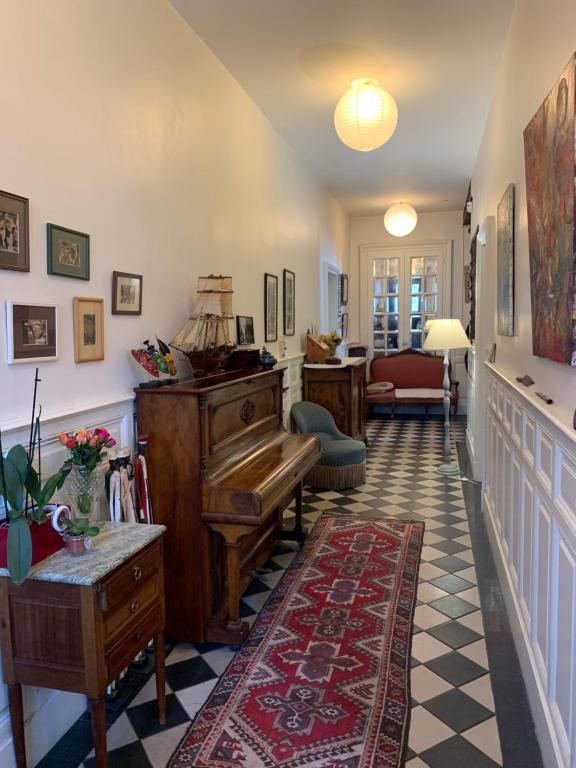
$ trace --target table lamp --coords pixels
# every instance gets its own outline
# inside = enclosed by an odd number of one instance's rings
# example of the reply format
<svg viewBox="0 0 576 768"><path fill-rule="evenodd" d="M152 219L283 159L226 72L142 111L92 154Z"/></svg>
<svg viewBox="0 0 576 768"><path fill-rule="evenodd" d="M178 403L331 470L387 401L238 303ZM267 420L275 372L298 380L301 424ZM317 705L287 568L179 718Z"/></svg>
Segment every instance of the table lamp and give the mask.
<svg viewBox="0 0 576 768"><path fill-rule="evenodd" d="M450 399L449 354L450 350L471 347L470 342L459 319L437 319L427 324L426 329L428 333L423 345L423 350L444 350L444 376L443 381L444 395L443 399L444 415L444 462L438 467L438 471L445 475L459 475L459 469L451 460L451 453L449 423Z"/></svg>

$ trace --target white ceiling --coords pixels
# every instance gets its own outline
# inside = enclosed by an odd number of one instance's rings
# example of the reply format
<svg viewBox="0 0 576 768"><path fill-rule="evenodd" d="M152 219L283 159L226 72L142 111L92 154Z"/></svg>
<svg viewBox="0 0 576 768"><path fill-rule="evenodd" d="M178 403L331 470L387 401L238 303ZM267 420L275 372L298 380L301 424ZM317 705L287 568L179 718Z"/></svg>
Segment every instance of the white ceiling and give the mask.
<svg viewBox="0 0 576 768"><path fill-rule="evenodd" d="M391 203L401 200L412 203L418 211L462 210L468 185L484 127L514 0L171 0L173 6L190 24L298 154L314 175L352 214L381 213ZM336 102L356 77L373 76L396 98L400 115L395 135L382 147L370 153L358 153L341 144L333 128L333 113Z"/></svg>

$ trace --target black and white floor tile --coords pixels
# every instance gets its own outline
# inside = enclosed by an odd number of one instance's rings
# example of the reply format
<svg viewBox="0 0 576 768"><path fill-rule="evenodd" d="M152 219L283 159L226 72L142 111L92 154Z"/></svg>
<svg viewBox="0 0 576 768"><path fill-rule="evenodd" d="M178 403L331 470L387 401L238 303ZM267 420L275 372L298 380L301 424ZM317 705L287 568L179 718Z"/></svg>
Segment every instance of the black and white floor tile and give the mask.
<svg viewBox="0 0 576 768"><path fill-rule="evenodd" d="M507 720L499 716L494 702L474 555L460 477L445 478L435 471L442 454L442 423L437 420L372 419L368 424L369 446L366 483L358 488L340 492L307 490L304 497L304 515L310 525L325 511L340 511L366 517L383 515L426 522L412 650L411 723L406 768L492 768L503 765L500 736ZM234 654L230 647L213 644L179 644L170 650L167 657L168 724L163 727L158 725L151 657L142 668L130 671L131 678L121 685L119 700L110 704L108 740L110 768L163 768ZM90 768L94 765L89 718L86 713L39 764L41 768ZM295 544L281 543L272 558L253 580L242 601L242 614L252 623L295 554ZM453 438L462 441L464 424L456 421L452 426ZM540 767L538 754L531 754L529 761L515 763L530 768Z"/></svg>

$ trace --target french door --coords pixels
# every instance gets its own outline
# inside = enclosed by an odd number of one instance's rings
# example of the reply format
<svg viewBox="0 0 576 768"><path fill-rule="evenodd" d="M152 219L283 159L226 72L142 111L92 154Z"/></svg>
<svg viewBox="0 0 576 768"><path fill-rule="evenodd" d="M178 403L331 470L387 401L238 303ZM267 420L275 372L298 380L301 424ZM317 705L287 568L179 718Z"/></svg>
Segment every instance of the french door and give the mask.
<svg viewBox="0 0 576 768"><path fill-rule="evenodd" d="M362 292L361 321L362 337L373 355L392 354L407 348L421 350L426 336L425 325L428 320L450 316L450 278L451 240L438 243L422 244L402 247L392 246L360 246Z"/></svg>

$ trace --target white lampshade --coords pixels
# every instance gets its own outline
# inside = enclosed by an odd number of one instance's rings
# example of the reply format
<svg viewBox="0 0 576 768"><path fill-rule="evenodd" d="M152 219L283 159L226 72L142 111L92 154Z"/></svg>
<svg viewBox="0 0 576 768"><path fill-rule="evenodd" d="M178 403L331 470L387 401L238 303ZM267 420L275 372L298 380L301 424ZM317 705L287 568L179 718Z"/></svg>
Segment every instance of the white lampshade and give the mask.
<svg viewBox="0 0 576 768"><path fill-rule="evenodd" d="M393 97L379 85L377 80L363 78L352 82L352 88L343 95L336 106L334 114L334 123L337 134L343 143L349 147L358 151L367 152L378 148L391 138L396 128L398 117L397 105Z"/></svg>
<svg viewBox="0 0 576 768"><path fill-rule="evenodd" d="M429 333L433 323L436 322L436 319L430 319L426 321L424 328L425 332Z"/></svg>
<svg viewBox="0 0 576 768"><path fill-rule="evenodd" d="M398 237L402 237L411 233L416 226L417 220L417 212L411 205L404 203L397 203L388 208L384 216L384 225L387 231L394 236Z"/></svg>
<svg viewBox="0 0 576 768"><path fill-rule="evenodd" d="M470 342L459 319L437 319L430 322L431 326L423 345L423 349L434 350L446 350L462 348L467 348L471 346Z"/></svg>

